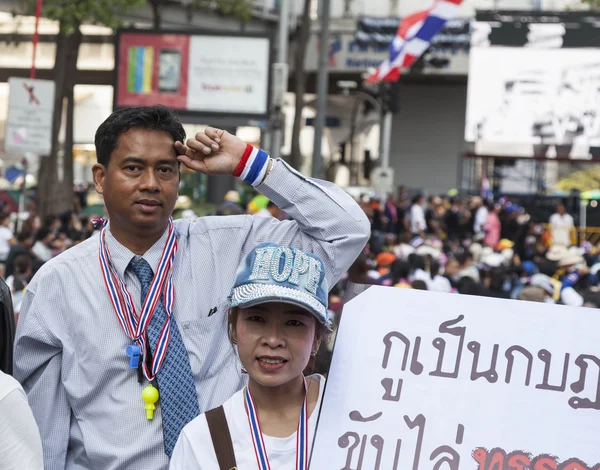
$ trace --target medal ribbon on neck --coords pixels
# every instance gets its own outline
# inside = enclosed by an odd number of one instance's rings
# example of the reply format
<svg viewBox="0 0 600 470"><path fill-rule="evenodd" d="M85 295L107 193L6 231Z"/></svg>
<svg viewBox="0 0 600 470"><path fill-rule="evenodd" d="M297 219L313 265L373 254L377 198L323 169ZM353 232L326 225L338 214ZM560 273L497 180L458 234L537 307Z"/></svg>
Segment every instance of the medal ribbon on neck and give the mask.
<svg viewBox="0 0 600 470"><path fill-rule="evenodd" d="M245 390L246 404L246 410L257 462L259 470L271 470L257 411L255 405L254 401L248 387ZM308 466L308 411L307 407L308 397L308 389L306 380L303 376L305 394L298 425L297 433L296 454L296 470L307 470Z"/></svg>
<svg viewBox="0 0 600 470"><path fill-rule="evenodd" d="M138 315L132 298L124 282L119 276L113 264L106 240L106 224L100 233L99 254L100 265L108 293L118 320L125 333L140 347L143 359L142 366L145 377L150 381L154 379L165 359L170 336L170 324L175 294L172 276L173 268L173 261L178 248L178 244L174 226L170 219L167 239L160 260L157 271L154 276L146 297L141 308L141 313ZM157 307L161 295L164 295L163 301L167 319L160 334L154 353L150 371L148 368L146 359L147 349L146 329Z"/></svg>

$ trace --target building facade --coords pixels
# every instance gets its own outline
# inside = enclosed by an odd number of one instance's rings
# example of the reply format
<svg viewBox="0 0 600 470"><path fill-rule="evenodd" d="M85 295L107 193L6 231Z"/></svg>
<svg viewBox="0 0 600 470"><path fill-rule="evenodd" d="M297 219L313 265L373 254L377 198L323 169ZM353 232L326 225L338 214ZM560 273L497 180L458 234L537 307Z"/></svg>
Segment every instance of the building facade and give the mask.
<svg viewBox="0 0 600 470"><path fill-rule="evenodd" d="M465 150L464 136L469 58L468 45L460 44L453 49L437 51L447 61L442 68L424 66L421 70L412 71L401 78L399 112L394 115L389 165L394 169L395 184L430 194L444 193L453 188L464 187L462 157ZM424 8L423 0L333 0L330 39L330 93L342 93L349 83L359 87L368 72L387 57L387 47L365 46L356 41L356 24L360 17L405 16ZM337 144L351 140L353 144L340 146L346 152L345 161L351 160L354 168L351 172L350 184L368 185L363 163L365 157L376 159L371 165L377 165L379 146L379 129L374 118L375 112L361 119L366 122L364 135L351 137L351 124L347 122L345 130L334 129L329 132L337 137ZM456 21L468 21L474 17L476 11L495 9L528 11L534 9L557 10L585 8L579 0L464 0ZM306 69L316 73L318 61L318 45L319 25L317 20L308 49ZM342 123L351 112L355 98L348 96L346 106L330 101L332 110L337 113ZM341 157L333 152L332 159Z"/></svg>
<svg viewBox="0 0 600 470"><path fill-rule="evenodd" d="M442 192L459 185L460 163L464 147L463 141L468 67L468 48L460 47L446 53L447 63L443 68L429 67L402 77L399 112L394 116L390 163L395 172L395 183L431 193ZM361 17L404 16L424 8L424 0L332 0L329 54L330 92L328 115L331 125L325 134L323 149L326 164L332 164L344 156L346 162L353 162L352 177L343 183L362 185L370 184L363 164L366 155L377 165L379 146L377 112L361 113L355 121L349 120L357 100L352 93L352 85L359 87L366 74L387 57L387 47L363 46L355 40L357 20ZM75 113L76 179L82 182L89 179L89 168L94 163L93 138L96 129L112 110L113 90L114 49L111 30L100 26L84 25L82 29L85 37L79 55ZM14 19L11 12L20 5L16 0L0 0L0 39L5 42L15 33L22 37L17 45L5 45L0 56L0 158L9 164L20 159L20 155L5 154L2 142L7 110L8 87L6 81L9 76L28 76L32 53L33 17ZM254 19L242 26L238 21L210 12L190 12L185 1L166 2L162 9L162 26L171 30L198 29L228 31L265 31L276 32L280 0L256 0L254 4ZM463 0L458 20L468 21L478 9L500 8L529 10L538 6L548 9L577 8L579 0ZM320 19L319 0L307 0L311 2L312 29L306 60L308 103L313 99L317 72ZM55 22L42 20L40 24L41 37L36 60L39 78L50 77L50 71L54 64L54 48L53 37L59 29ZM306 121L302 131L301 148L306 158L305 172L310 172L313 130L310 124L315 111L309 107L305 110ZM123 18L125 24L146 27L152 24L152 13L148 7L130 13ZM282 153L289 153L294 104L293 95L288 94L285 115L286 136ZM294 29L305 5L302 0L289 0L291 4L290 28ZM248 141L257 141L258 129L239 129ZM290 90L294 79L293 70L290 74ZM194 132L196 127L188 125L188 132ZM294 50L293 43L290 52L290 64Z"/></svg>

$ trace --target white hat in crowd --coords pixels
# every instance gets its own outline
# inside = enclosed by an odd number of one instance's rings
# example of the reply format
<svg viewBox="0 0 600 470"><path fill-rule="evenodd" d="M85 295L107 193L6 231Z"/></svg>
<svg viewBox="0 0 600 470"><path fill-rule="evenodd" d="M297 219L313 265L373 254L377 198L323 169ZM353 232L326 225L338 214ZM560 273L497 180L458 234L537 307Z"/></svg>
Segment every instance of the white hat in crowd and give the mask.
<svg viewBox="0 0 600 470"><path fill-rule="evenodd" d="M548 260L557 262L566 257L570 253L567 247L563 245L553 245L547 253L546 257Z"/></svg>

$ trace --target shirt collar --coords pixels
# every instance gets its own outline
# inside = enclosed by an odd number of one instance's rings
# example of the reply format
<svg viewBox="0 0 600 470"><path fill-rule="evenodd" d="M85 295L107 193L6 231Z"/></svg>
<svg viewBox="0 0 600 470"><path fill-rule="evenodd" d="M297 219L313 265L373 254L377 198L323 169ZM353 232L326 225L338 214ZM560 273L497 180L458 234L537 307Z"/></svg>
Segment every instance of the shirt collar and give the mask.
<svg viewBox="0 0 600 470"><path fill-rule="evenodd" d="M106 240L112 262L115 269L121 279L125 279L125 273L132 259L138 256L130 250L117 241L110 230L110 223L107 227ZM168 235L168 226L158 241L142 256L148 263L155 274L158 267Z"/></svg>

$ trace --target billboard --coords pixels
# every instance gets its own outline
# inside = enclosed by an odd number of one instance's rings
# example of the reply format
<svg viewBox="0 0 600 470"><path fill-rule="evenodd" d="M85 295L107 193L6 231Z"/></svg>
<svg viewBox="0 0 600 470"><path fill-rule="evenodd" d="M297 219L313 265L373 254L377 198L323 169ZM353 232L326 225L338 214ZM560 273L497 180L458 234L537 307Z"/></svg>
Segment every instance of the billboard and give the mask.
<svg viewBox="0 0 600 470"><path fill-rule="evenodd" d="M118 107L163 104L179 111L182 116L199 116L208 118L216 116L231 116L264 119L268 117L270 100L271 38L263 34L239 34L159 32L132 30L119 30L116 37L115 54L115 91L114 107Z"/></svg>
<svg viewBox="0 0 600 470"><path fill-rule="evenodd" d="M471 146L472 154L479 156L570 160L577 159L589 160L600 157L600 30L600 15L584 12L541 13L537 12L479 12L473 27L471 43L465 139Z"/></svg>

